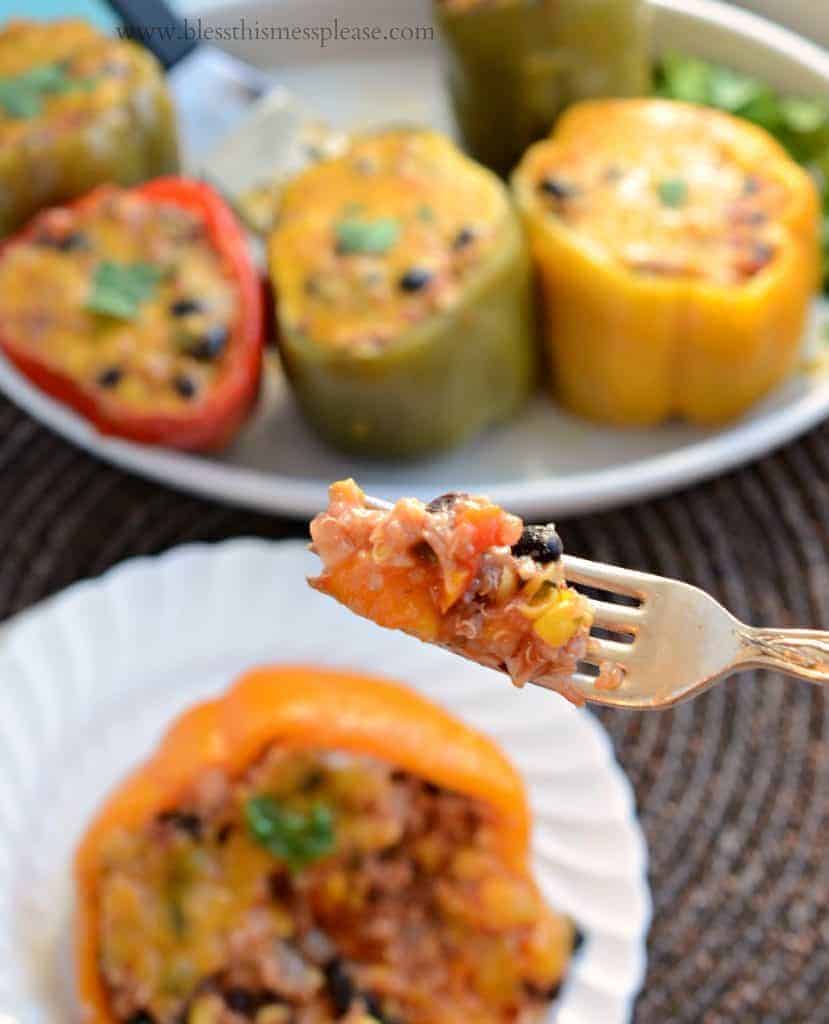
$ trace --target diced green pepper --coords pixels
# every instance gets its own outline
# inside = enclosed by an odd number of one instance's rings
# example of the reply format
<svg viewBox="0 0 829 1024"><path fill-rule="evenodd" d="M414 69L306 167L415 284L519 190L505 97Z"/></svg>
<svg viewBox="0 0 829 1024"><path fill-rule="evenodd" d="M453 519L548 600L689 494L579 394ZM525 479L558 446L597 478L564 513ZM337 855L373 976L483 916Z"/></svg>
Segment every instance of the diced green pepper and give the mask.
<svg viewBox="0 0 829 1024"><path fill-rule="evenodd" d="M530 143L549 134L560 111L577 100L594 97L642 95L650 90L648 17L643 0L505 0L467 4L451 0L436 0L437 15L449 49L448 77L457 121L466 145L474 157L503 175L511 170Z"/></svg>

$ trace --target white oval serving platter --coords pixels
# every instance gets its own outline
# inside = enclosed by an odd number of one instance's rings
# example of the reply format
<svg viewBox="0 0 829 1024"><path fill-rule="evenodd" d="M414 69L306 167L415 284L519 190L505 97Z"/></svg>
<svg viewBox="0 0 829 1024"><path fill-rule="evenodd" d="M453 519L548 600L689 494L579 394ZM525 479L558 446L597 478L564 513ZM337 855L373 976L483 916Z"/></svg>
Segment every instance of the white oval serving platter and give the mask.
<svg viewBox="0 0 829 1024"><path fill-rule="evenodd" d="M706 431L675 423L649 430L600 428L566 415L545 398L536 398L518 419L443 457L409 464L360 461L325 448L301 420L274 359L269 369L266 392L258 412L230 450L218 458L184 455L102 437L86 421L37 390L4 359L0 357L0 389L32 415L74 443L115 464L173 486L224 501L297 516L311 515L324 506L329 481L353 474L373 493L392 499L411 493L427 499L453 488L484 493L519 514L535 518L587 512L674 490L747 462L798 436L829 416L829 358L818 369L803 370L741 420L719 431ZM314 40L284 42L264 37L228 43L239 56L274 69L279 81L335 126L352 129L403 118L452 130L436 43L342 43L321 48ZM826 94L829 90L829 53L796 35L740 8L712 0L651 0L657 52L677 48L748 71L791 93ZM362 0L252 0L206 8L202 25L237 28L330 24L334 18L363 25L429 25L430 0ZM814 353L822 343L822 303L804 341L804 353ZM186 4L194 18L198 13L198 1Z"/></svg>

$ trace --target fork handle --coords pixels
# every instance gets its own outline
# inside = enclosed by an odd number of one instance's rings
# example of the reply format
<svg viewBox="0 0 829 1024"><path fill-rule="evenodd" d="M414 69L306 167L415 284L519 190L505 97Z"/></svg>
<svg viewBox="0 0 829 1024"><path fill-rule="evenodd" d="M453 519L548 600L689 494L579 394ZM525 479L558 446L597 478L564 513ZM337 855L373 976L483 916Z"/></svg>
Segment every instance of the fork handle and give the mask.
<svg viewBox="0 0 829 1024"><path fill-rule="evenodd" d="M817 684L829 684L829 632L805 630L747 629L741 635L743 650L741 660L743 665L776 670Z"/></svg>

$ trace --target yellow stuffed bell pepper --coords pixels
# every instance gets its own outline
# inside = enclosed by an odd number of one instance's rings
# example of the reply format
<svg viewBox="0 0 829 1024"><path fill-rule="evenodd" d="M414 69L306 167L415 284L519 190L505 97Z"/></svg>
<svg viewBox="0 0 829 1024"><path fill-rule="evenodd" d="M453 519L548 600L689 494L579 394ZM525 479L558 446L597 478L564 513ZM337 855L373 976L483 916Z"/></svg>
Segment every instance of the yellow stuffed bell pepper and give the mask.
<svg viewBox="0 0 829 1024"><path fill-rule="evenodd" d="M700 424L717 424L739 415L783 380L795 365L810 304L819 277L819 200L812 180L765 131L726 114L688 104L658 100L620 100L580 103L564 116L554 136L529 149L512 181L529 232L542 287L547 341L557 399L568 409L596 421L648 426L675 415Z"/></svg>

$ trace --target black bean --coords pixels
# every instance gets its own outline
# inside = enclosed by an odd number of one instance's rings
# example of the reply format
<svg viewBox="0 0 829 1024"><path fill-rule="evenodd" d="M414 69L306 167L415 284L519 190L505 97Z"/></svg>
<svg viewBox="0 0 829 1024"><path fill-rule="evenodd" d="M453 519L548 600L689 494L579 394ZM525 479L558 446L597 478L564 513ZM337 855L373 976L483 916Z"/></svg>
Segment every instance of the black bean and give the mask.
<svg viewBox="0 0 829 1024"><path fill-rule="evenodd" d="M433 513L450 510L460 498L469 497L463 492L451 492L433 499L426 507L428 512Z"/></svg>
<svg viewBox="0 0 829 1024"><path fill-rule="evenodd" d="M512 554L516 557L529 556L535 561L543 565L559 561L563 553L563 546L553 524L539 526L526 526L520 539L512 548Z"/></svg>
<svg viewBox="0 0 829 1024"><path fill-rule="evenodd" d="M758 226L764 225L768 220L768 216L763 210L753 210L737 209L733 216L736 223L741 225Z"/></svg>
<svg viewBox="0 0 829 1024"><path fill-rule="evenodd" d="M562 981L557 981L552 985L544 988L532 983L525 983L524 988L528 995L532 998L547 1002L551 1002L559 996L562 988Z"/></svg>
<svg viewBox="0 0 829 1024"><path fill-rule="evenodd" d="M118 386L123 377L123 370L118 367L109 367L99 373L96 379L97 385L103 389L112 389Z"/></svg>
<svg viewBox="0 0 829 1024"><path fill-rule="evenodd" d="M539 185L540 190L546 194L560 201L565 201L573 198L579 194L579 188L566 182L559 178L552 176L548 176L541 181Z"/></svg>
<svg viewBox="0 0 829 1024"><path fill-rule="evenodd" d="M73 232L61 236L43 235L38 240L42 245L50 247L62 252L68 252L80 250L88 247L88 241L85 235L79 232Z"/></svg>
<svg viewBox="0 0 829 1024"><path fill-rule="evenodd" d="M200 840L202 833L202 819L195 813L174 810L160 813L157 819L163 824L168 824L177 829L188 834L195 840Z"/></svg>
<svg viewBox="0 0 829 1024"><path fill-rule="evenodd" d="M156 1019L150 1011L142 1009L134 1013L127 1019L126 1024L156 1024Z"/></svg>
<svg viewBox="0 0 829 1024"><path fill-rule="evenodd" d="M576 926L574 930L573 947L573 953L578 952L583 946L586 940L584 933Z"/></svg>
<svg viewBox="0 0 829 1024"><path fill-rule="evenodd" d="M229 336L229 329L224 325L214 325L186 349L187 354L201 361L210 361L218 357L225 349Z"/></svg>
<svg viewBox="0 0 829 1024"><path fill-rule="evenodd" d="M280 904L285 904L291 901L294 895L291 880L288 874L283 871L273 871L268 878L268 892L271 899Z"/></svg>
<svg viewBox="0 0 829 1024"><path fill-rule="evenodd" d="M245 989L236 987L228 990L223 995L224 1001L228 1008L234 1012L251 1018L258 1008L259 1004L259 1000L255 994Z"/></svg>
<svg viewBox="0 0 829 1024"><path fill-rule="evenodd" d="M170 314L175 317L183 317L204 311L204 305L200 300L191 298L184 298L174 301L169 308Z"/></svg>
<svg viewBox="0 0 829 1024"><path fill-rule="evenodd" d="M343 1016L350 1010L352 1003L357 995L357 990L343 964L340 959L334 959L325 968L326 985L337 1016Z"/></svg>
<svg viewBox="0 0 829 1024"><path fill-rule="evenodd" d="M403 291L412 293L420 291L427 287L433 279L432 272L424 268L411 268L400 279L400 287Z"/></svg>
<svg viewBox="0 0 829 1024"><path fill-rule="evenodd" d="M191 399L197 394L197 387L191 378L183 375L179 375L173 379L173 388L180 396L186 399Z"/></svg>
<svg viewBox="0 0 829 1024"><path fill-rule="evenodd" d="M309 770L303 779L300 786L300 790L305 793L309 793L315 791L321 786L325 779L325 774L320 768L314 768Z"/></svg>
<svg viewBox="0 0 829 1024"><path fill-rule="evenodd" d="M371 993L361 992L360 994L363 1002L368 1013L378 1024L395 1024L390 1017L386 1016L382 1005L377 997Z"/></svg>
<svg viewBox="0 0 829 1024"><path fill-rule="evenodd" d="M773 246L765 243L758 243L753 246L752 253L754 259L761 267L767 265L774 258L776 250Z"/></svg>
<svg viewBox="0 0 829 1024"><path fill-rule="evenodd" d="M453 249L457 251L466 248L475 241L476 237L474 230L468 227L464 227L456 235L452 244Z"/></svg>
<svg viewBox="0 0 829 1024"><path fill-rule="evenodd" d="M225 845L234 831L234 825L231 823L225 823L218 830L216 838L219 845Z"/></svg>
<svg viewBox="0 0 829 1024"><path fill-rule="evenodd" d="M347 1014L357 1000L362 1001L369 1015L380 1024L397 1024L390 1017L386 1016L382 1006L377 997L372 993L359 990L355 985L341 960L337 958L328 963L325 969L326 982L329 994L337 1016L341 1017Z"/></svg>

